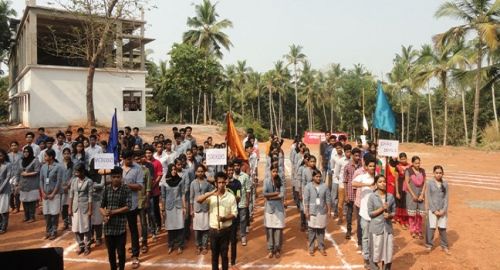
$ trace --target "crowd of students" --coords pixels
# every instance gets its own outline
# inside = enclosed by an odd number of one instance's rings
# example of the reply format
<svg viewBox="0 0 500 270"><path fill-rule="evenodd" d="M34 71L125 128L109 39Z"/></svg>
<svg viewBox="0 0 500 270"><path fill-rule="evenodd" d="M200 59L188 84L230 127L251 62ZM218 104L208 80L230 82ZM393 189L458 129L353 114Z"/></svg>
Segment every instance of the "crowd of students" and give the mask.
<svg viewBox="0 0 500 270"><path fill-rule="evenodd" d="M132 268L140 267L139 254L148 252L148 240L155 242L162 228L166 229L168 253L182 254L187 240L194 234L197 255L206 255L211 248L212 269L219 269L219 256L223 269L236 265L238 239L244 247L248 242L249 225L253 222L256 198L262 196L265 202L263 214L267 242L268 258L280 258L283 246L283 230L285 226L286 200L285 154L282 148L283 140L273 135L266 146L264 174L259 184L258 166L260 155L257 141L250 128L243 143L247 156L231 159L226 166L206 166L205 149L226 147L225 143L215 144L210 136L199 146L189 126L181 129L173 128L173 141L160 133L150 144L140 137L138 128L125 127L119 134L120 165L109 171L95 169L94 156L107 151L107 142L100 140L96 130L92 130L89 138L85 137L83 128L78 129L78 135L74 139L71 130L57 132L54 138L47 136L41 127L35 142L35 133L26 132L26 143L22 148L17 141L11 142L9 152L0 149L0 234L8 230L9 208L18 213L22 202L25 223L35 222L37 208L41 205L46 225L45 238L53 241L57 236L60 214L63 221L63 230L71 229L78 244L77 254L89 255L92 245L99 246L105 241L111 269L124 269L126 257L125 245L127 226L130 233ZM412 237L423 239L422 229L423 217L427 216L426 237L425 246L431 250L434 231L438 227L442 249L448 252L446 236L447 210L449 190L441 166L434 167L434 178L428 180L417 156L408 164L406 154L400 153L399 160L391 158L388 165L376 152L376 145L352 147L345 137L336 138L328 133L320 148L320 168L316 166L316 157L311 155L306 145L297 137L290 150L292 194L300 214L300 227L308 236L307 250L312 257L317 250L322 256L327 256L324 240L326 227L332 218L338 218L338 224L346 223L346 240L352 237L352 219L357 217L357 238L367 268L376 269L383 263L384 269L390 269L393 250L393 223L398 222L404 230L409 226ZM262 186L262 194L257 193L258 185Z"/></svg>

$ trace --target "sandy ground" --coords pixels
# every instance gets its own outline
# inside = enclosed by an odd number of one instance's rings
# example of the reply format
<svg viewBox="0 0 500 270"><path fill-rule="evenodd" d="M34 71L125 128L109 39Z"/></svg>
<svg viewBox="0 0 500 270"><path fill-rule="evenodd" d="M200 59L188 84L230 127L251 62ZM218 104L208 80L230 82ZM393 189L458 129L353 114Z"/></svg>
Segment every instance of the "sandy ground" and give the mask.
<svg viewBox="0 0 500 270"><path fill-rule="evenodd" d="M445 177L451 184L448 234L452 255L445 255L438 247L429 252L425 251L422 240L413 240L407 232L395 225L395 249L393 269L500 269L500 259L497 247L500 243L499 225L500 219L500 169L497 163L500 159L500 152L487 152L465 148L451 147L433 147L416 144L406 144L401 146L401 150L407 152L409 156L420 155L424 167L429 174L433 165L440 164L445 167ZM299 231L299 214L292 202L289 187L288 194L288 205L283 253L281 259L271 259L263 258L267 255L262 215L263 198L259 197L255 221L252 224L247 247L238 244L237 266L241 269L362 269L362 260L354 240L346 241L344 237L345 224L340 227L335 220L330 221L326 240L328 256L324 257L318 254L314 257L308 256L306 246L306 234ZM45 223L40 215L34 224L22 224L23 212L11 215L8 233L0 236L0 251L41 247L64 247L65 269L108 269L106 247L94 248L89 256L78 256L74 253L75 243L72 232L60 232L58 238L53 241L43 240ZM141 255L142 265L140 269L210 269L210 253L204 256L196 256L192 239L188 242L183 255L167 255L166 240L166 233L163 231L156 243L150 243L150 252ZM200 144L207 136L213 136L215 142L223 140L224 136L219 129L208 126L193 126L195 136ZM12 129L0 128L0 147L6 147L11 139L17 139L22 143L26 129ZM145 140L151 140L153 135L161 132L171 137L171 125L154 125L141 131ZM284 148L287 155L291 141L285 141ZM310 145L312 152L317 153L318 145ZM48 134L53 135L59 129L48 129ZM264 162L263 158L259 165L262 173ZM260 143L260 150L264 153L264 143ZM108 136L103 133L100 138L104 140ZM440 243L435 238L435 246ZM129 262L126 269L131 269Z"/></svg>

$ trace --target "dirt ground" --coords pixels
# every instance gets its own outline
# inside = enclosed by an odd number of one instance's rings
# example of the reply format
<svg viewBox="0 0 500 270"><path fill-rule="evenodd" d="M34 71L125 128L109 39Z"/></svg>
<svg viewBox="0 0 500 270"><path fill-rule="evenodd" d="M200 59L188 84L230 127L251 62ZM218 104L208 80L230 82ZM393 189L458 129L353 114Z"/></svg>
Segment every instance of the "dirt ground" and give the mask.
<svg viewBox="0 0 500 270"><path fill-rule="evenodd" d="M500 152L489 152L457 147L434 147L417 144L403 144L400 150L407 152L408 156L418 155L422 158L423 166L430 176L432 167L437 164L443 165L445 172L445 179L451 184L448 231L451 255L445 255L438 247L429 252L425 251L422 240L412 240L408 232L395 225L395 253L393 259L393 269L500 269L500 257L497 248L500 243L499 225L500 221L500 169L497 164L500 159ZM248 245L244 247L238 244L237 268L244 269L362 269L362 259L354 240L344 240L345 223L340 227L336 221L331 220L327 229L326 243L328 256L324 257L317 254L313 258L308 255L306 247L306 234L299 231L299 213L293 205L289 188L287 193L288 203L283 253L281 259L266 259L266 244L263 223L263 198L259 196L255 219L252 224L248 239ZM94 248L89 256L78 256L74 253L75 243L72 232L60 232L58 238L53 241L43 240L45 224L41 216L37 216L38 220L32 224L22 224L23 212L11 215L8 233L0 235L0 251L41 247L64 247L65 269L108 269L106 247ZM204 256L195 256L193 238L188 242L182 255L167 255L166 240L166 233L163 231L156 243L150 243L150 252L141 255L142 264L140 269L210 269L210 253ZM198 143L208 136L214 137L214 142L220 142L225 138L220 129L209 126L193 126L193 135L198 139ZM23 143L26 129L0 128L0 148L6 148L13 138ZM171 138L171 125L153 125L141 131L146 141L152 141L152 136L161 132ZM284 147L287 157L291 142L285 141ZM318 145L310 145L312 152L318 153ZM59 128L51 129L47 133L52 136ZM260 171L263 172L264 158L261 158ZM107 139L107 134L102 130L101 139ZM260 151L264 154L264 143L260 143ZM439 246L439 240L435 238L435 246ZM126 269L131 269L129 262Z"/></svg>

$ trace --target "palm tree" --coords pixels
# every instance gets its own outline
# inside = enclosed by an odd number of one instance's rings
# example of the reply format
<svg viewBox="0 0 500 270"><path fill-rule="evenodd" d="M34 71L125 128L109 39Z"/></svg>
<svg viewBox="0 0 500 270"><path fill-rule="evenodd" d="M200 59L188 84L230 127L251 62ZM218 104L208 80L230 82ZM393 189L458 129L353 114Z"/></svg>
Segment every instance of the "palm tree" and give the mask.
<svg viewBox="0 0 500 270"><path fill-rule="evenodd" d="M328 71L327 72L326 90L329 94L328 93L328 98L325 100L329 100L330 104L330 131L333 131L334 117L334 112L335 92L336 92L342 76L343 76L345 72L345 71L344 67L343 69L340 64L331 64Z"/></svg>
<svg viewBox="0 0 500 270"><path fill-rule="evenodd" d="M276 91L275 82L275 74L273 70L266 72L263 76L263 87L268 91L269 105L269 115L270 133L272 134L275 132L273 127L277 127L275 123L273 126L273 117L276 124L276 119L277 118L272 116L275 115L273 101L273 92Z"/></svg>
<svg viewBox="0 0 500 270"><path fill-rule="evenodd" d="M207 52L215 54L217 57L222 58L221 46L229 51L230 47L233 46L226 33L222 32L225 28L229 28L233 26L232 22L227 19L216 21L219 16L215 9L217 4L213 4L208 0L204 0L201 4L195 6L196 17L188 17L187 24L191 29L183 34L183 42L207 50Z"/></svg>
<svg viewBox="0 0 500 270"><path fill-rule="evenodd" d="M254 71L250 71L248 75L248 84L250 96L252 98L257 98L257 119L260 124L261 121L261 110L260 91L262 87L262 81L261 74L258 72ZM253 103L251 103L252 105L252 111L253 109Z"/></svg>
<svg viewBox="0 0 500 270"><path fill-rule="evenodd" d="M316 71L312 69L311 64L307 61L305 61L303 67L303 71L301 75L300 81L303 88L305 101L306 101L306 105L308 120L308 130L312 131L314 128L314 104L316 92Z"/></svg>
<svg viewBox="0 0 500 270"><path fill-rule="evenodd" d="M11 45L11 33L9 23L9 18L16 16L16 12L11 6L11 1L0 1L0 65L4 59L7 55ZM0 69L1 72L1 66Z"/></svg>
<svg viewBox="0 0 500 270"><path fill-rule="evenodd" d="M493 4L491 0L455 0L457 1L443 3L438 9L435 14L436 18L447 17L458 19L464 23L451 28L447 31L434 37L437 45L446 47L447 41L464 39L466 36L473 35L476 37L476 67L478 71L481 69L485 54L485 49L486 45L490 50L496 50L498 46L498 38L497 34L498 26L498 15L500 11L500 1L496 0ZM479 111L479 104L481 85L481 72L477 72L476 76L474 101L473 124L471 142L471 146L475 148L477 141L477 127Z"/></svg>
<svg viewBox="0 0 500 270"><path fill-rule="evenodd" d="M241 115L242 121L244 118L244 113L245 113L244 109L246 96L245 91L245 85L247 84L248 80L248 73L252 70L246 64L246 60L239 60L236 65L234 85L240 96L241 108Z"/></svg>
<svg viewBox="0 0 500 270"><path fill-rule="evenodd" d="M298 78L298 71L299 73L298 66L299 64L304 62L306 58L306 56L302 51L302 46L293 44L290 46L290 50L288 54L283 56L288 61L288 65L293 65L293 70L294 72L293 77L295 96L295 133L297 136L298 132L298 92L297 88Z"/></svg>
<svg viewBox="0 0 500 270"><path fill-rule="evenodd" d="M430 45L425 45L422 47L418 61L420 65L420 69L417 73L417 80L424 84L434 77L438 79L441 85L443 92L444 113L443 134L443 146L447 146L448 116L448 81L449 73L459 65L468 61L464 54L463 47L458 43L451 42L443 46L438 46L433 50Z"/></svg>
<svg viewBox="0 0 500 270"><path fill-rule="evenodd" d="M228 102L229 112L232 113L232 98L233 94L232 94L236 79L236 67L233 65L227 65L225 71L225 78L227 94Z"/></svg>
<svg viewBox="0 0 500 270"><path fill-rule="evenodd" d="M283 97L288 87L288 83L290 79L290 75L288 70L282 60L277 60L274 65L274 71L273 69L274 74L276 89L277 94L278 92L278 110L277 131L277 135L281 138L281 133L283 129Z"/></svg>

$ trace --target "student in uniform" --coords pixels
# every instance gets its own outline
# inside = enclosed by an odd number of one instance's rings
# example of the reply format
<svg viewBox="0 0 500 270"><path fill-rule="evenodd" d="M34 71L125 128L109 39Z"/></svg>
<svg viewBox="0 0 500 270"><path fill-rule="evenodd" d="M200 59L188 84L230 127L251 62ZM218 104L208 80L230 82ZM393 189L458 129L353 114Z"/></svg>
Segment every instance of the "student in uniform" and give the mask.
<svg viewBox="0 0 500 270"><path fill-rule="evenodd" d="M84 141L78 141L74 144L73 148L74 146L72 157L72 161L75 166L80 163L84 164L86 170L88 170L89 161L84 149L85 149L83 142Z"/></svg>
<svg viewBox="0 0 500 270"><path fill-rule="evenodd" d="M256 196L256 191L258 184L257 167L258 169L258 159L257 154L252 150L254 150L253 145L250 141L245 144L245 150L247 154L248 158L249 167L250 167L249 175L251 186L251 190L249 200L249 209L248 207L249 215L249 220L253 220Z"/></svg>
<svg viewBox="0 0 500 270"><path fill-rule="evenodd" d="M195 237L196 249L196 253L197 255L201 254L205 255L208 251L209 225L208 204L209 203L205 202L201 204L196 201L198 197L213 190L214 186L207 181L205 175L205 168L202 164L197 165L195 172L196 174L196 179L191 183L190 188L190 201L191 213L193 220L193 228Z"/></svg>
<svg viewBox="0 0 500 270"><path fill-rule="evenodd" d="M308 221L308 248L310 256L314 256L315 247L315 239L317 242L319 251L323 256L327 256L324 243L325 231L327 224L328 217L331 217L331 193L326 183L322 182L321 173L318 169L312 169L312 181L307 184L304 189L304 200L305 214Z"/></svg>
<svg viewBox="0 0 500 270"><path fill-rule="evenodd" d="M19 175L20 173L19 179L20 199L23 204L23 208L25 213L25 217L22 222L30 223L35 222L35 218L36 204L40 198L40 194L39 190L40 186L40 179L39 175L40 171L40 163L37 158L35 158L32 146L26 146L23 150L23 158L19 162Z"/></svg>
<svg viewBox="0 0 500 270"><path fill-rule="evenodd" d="M362 167L361 160L361 151L358 147L351 150L351 158L348 164L345 165L342 175L343 175L342 180L344 182L345 190L346 214L346 232L345 239L351 239L352 229L352 220L354 207L354 203L356 200L356 189L352 186L353 182L352 182L355 171Z"/></svg>
<svg viewBox="0 0 500 270"><path fill-rule="evenodd" d="M443 179L444 171L442 166L438 165L433 167L434 178L427 181L425 192L426 192L426 207L428 214L428 222L426 228L426 247L428 251L431 251L433 244L433 238L436 227L438 228L440 239L440 244L442 249L446 254L450 254L448 247L447 233L446 233L448 214L447 216L448 209L449 187L448 182Z"/></svg>
<svg viewBox="0 0 500 270"><path fill-rule="evenodd" d="M16 141L12 141L10 144L10 150L8 154L10 164L11 168L11 173L10 182L12 190L12 193L10 197L10 206L13 212L18 213L20 210L21 201L20 200L20 195L18 186L19 178L18 172L19 172L20 161L22 158L22 152L19 151L19 143Z"/></svg>
<svg viewBox="0 0 500 270"><path fill-rule="evenodd" d="M151 191L151 176L149 168L145 166L147 163L144 156L144 152L141 150L134 152L135 157L135 161L141 168L143 170L144 180L143 179L144 184L143 188L139 192L138 208L139 210L141 229L141 253L148 253L148 244L147 240L149 227L148 229L149 206L149 195Z"/></svg>
<svg viewBox="0 0 500 270"><path fill-rule="evenodd" d="M93 183L91 179L85 176L85 169L83 164L78 164L74 169L74 177L71 183L69 194L69 213L72 217L72 231L74 232L76 241L78 244L77 255L84 253L85 256L90 254L90 245L91 231L90 218L92 214L92 203Z"/></svg>
<svg viewBox="0 0 500 270"><path fill-rule="evenodd" d="M405 170L405 180L407 187L406 205L409 218L410 231L411 235L414 239L418 238L420 239L424 239L422 232L422 226L423 220L422 218L425 214L424 203L426 183L425 181L426 177L425 170L421 166L421 159L417 156L412 156L412 166Z"/></svg>
<svg viewBox="0 0 500 270"><path fill-rule="evenodd" d="M104 188L106 184L105 175L104 177L97 172L99 171L95 169L95 162L94 158L91 158L89 166L88 177L93 181L92 186L93 190L92 195L92 204L91 227L91 238L90 242L95 244L96 247L102 245L103 229L103 217L99 209L101 204L103 193Z"/></svg>
<svg viewBox="0 0 500 270"><path fill-rule="evenodd" d="M392 220L395 215L395 201L393 195L387 192L386 187L387 187L385 175L377 175L374 179L374 184L377 188L375 192L371 193L368 200L368 212L371 218L368 231L370 235L370 264L372 269L379 269L390 270L391 268L393 252L393 233ZM379 263L383 263L382 268L379 267Z"/></svg>
<svg viewBox="0 0 500 270"><path fill-rule="evenodd" d="M130 190L127 185L123 184L122 180L123 168L115 166L111 173L111 184L105 188L101 204L100 211L104 221L104 232L108 255L109 262L111 270L115 270L117 269L124 270L126 258L125 255L126 235L126 230L127 218L126 214L132 206ZM117 253L118 255L118 268L117 265Z"/></svg>
<svg viewBox="0 0 500 270"><path fill-rule="evenodd" d="M41 149L39 145L33 142L35 136L33 132L27 132L25 136L26 143L28 143L23 147L23 151L27 146L31 146L34 156L37 157L41 151Z"/></svg>
<svg viewBox="0 0 500 270"><path fill-rule="evenodd" d="M396 170L398 174L397 182L395 186L396 206L396 215L394 219L397 222L402 226L403 230L407 229L409 224L406 203L407 190L407 186L405 182L405 171L412 165L407 162L407 157L406 153L402 152L399 155L399 162L396 166Z"/></svg>
<svg viewBox="0 0 500 270"><path fill-rule="evenodd" d="M300 213L300 226L301 224L300 230L304 233L307 229L307 222L304 211L303 199L302 176L304 172L307 168L307 165L309 161L310 155L309 153L305 153L302 158L300 162L297 166L297 170L296 175L297 179L296 182L297 188L296 190L297 194L298 206ZM296 156L301 156L300 154Z"/></svg>
<svg viewBox="0 0 500 270"><path fill-rule="evenodd" d="M221 262L222 270L228 270L229 266L228 257L228 247L231 230L232 221L237 217L237 203L234 195L226 190L227 180L226 174L222 172L218 172L215 177L217 185L216 189L197 198L197 203L203 203L208 200L209 210L210 242L211 243L212 263L212 270L219 270L219 257L221 257Z"/></svg>
<svg viewBox="0 0 500 270"><path fill-rule="evenodd" d="M11 165L9 161L9 158L6 151L0 148L0 234L4 234L7 230L9 218L9 204L11 192L11 186L10 182L11 176Z"/></svg>
<svg viewBox="0 0 500 270"><path fill-rule="evenodd" d="M274 165L271 169L270 177L264 180L263 195L266 200L265 202L264 219L264 225L266 228L266 234L268 254L268 258L277 257L275 258L280 258L281 254L283 239L283 230L285 226L285 211L283 197L284 199L285 188L282 184L281 179L278 173L278 167Z"/></svg>
<svg viewBox="0 0 500 270"><path fill-rule="evenodd" d="M168 172L166 176L166 185L162 186L162 196L165 206L166 217L165 220L168 233L168 254L171 254L177 246L177 255L182 254L185 241L183 232L184 230L184 217L186 214L185 193L186 195L186 184L179 175L176 167L174 164L170 164L168 168Z"/></svg>
<svg viewBox="0 0 500 270"><path fill-rule="evenodd" d="M70 219L69 203L69 194L73 177L73 171L74 167L71 158L71 152L70 148L64 148L62 151L63 158L60 162L62 167L63 172L63 176L61 188L62 215L62 217L64 224L63 230L67 230L70 226L72 224Z"/></svg>
<svg viewBox="0 0 500 270"><path fill-rule="evenodd" d="M124 184L132 191L130 192L132 205L127 214L127 221L131 237L131 242L132 246L131 250L132 254L132 264L134 269L140 266L139 256L140 252L139 235L137 223L137 218L139 213L138 206L138 193L143 189L144 181L143 183L144 178L143 171L138 164L134 162L134 153L126 148L122 153L123 163L122 165L123 173L122 179Z"/></svg>
<svg viewBox="0 0 500 270"><path fill-rule="evenodd" d="M46 225L46 232L45 239L53 240L56 238L57 232L58 221L61 208L61 196L60 191L63 180L64 172L62 168L55 158L57 153L52 149L48 149L45 153L45 164L42 165L40 171L40 178L41 194L43 201L43 213L45 217Z"/></svg>
<svg viewBox="0 0 500 270"><path fill-rule="evenodd" d="M360 218L358 227L361 229L361 239L362 255L364 259L365 268L369 267L370 263L369 242L369 223L371 219L368 210L368 202L370 194L373 193L373 186L375 174L376 158L370 155L364 157L364 161L366 168L366 173L356 176L353 180L352 186L360 190L359 197L359 214ZM358 233L359 236L359 230Z"/></svg>
<svg viewBox="0 0 500 270"><path fill-rule="evenodd" d="M228 192L232 193L236 200L237 206L239 202L241 197L241 192L242 186L240 182L237 178L234 178L234 164L231 162L227 164L227 179L228 179L226 188ZM239 222L239 218L237 213L235 217L232 221L230 236L230 240L229 240L231 248L230 249L231 258L230 261L232 266L236 266L237 252L237 244L238 240L237 238Z"/></svg>
<svg viewBox="0 0 500 270"><path fill-rule="evenodd" d="M248 174L247 174L241 170L242 164L242 160L236 159L233 163L234 168L234 172L233 177L237 179L241 184L241 195L240 200L238 204L238 215L239 217L240 233L242 247L247 245L247 233L249 213L249 203L252 186L252 183Z"/></svg>

